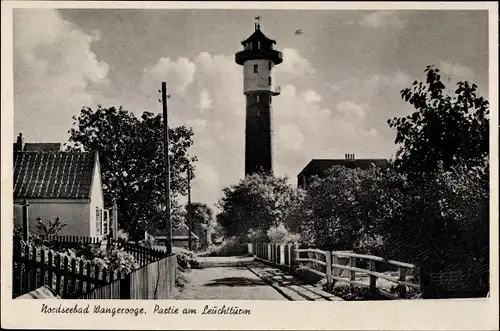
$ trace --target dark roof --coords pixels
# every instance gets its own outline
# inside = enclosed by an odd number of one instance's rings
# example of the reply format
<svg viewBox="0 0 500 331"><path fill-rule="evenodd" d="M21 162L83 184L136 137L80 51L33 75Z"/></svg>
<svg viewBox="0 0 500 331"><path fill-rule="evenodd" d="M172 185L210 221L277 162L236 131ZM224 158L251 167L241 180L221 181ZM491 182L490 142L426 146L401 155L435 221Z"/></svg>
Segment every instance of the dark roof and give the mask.
<svg viewBox="0 0 500 331"><path fill-rule="evenodd" d="M173 227L172 230L172 239L189 239L189 227L185 224L183 224L179 227ZM165 230L156 230L152 235L157 238L166 237L166 234L167 235ZM191 235L193 240L198 240L199 238L198 236L191 231Z"/></svg>
<svg viewBox="0 0 500 331"><path fill-rule="evenodd" d="M386 168L390 167L389 161L385 159L356 159L352 161L349 161L345 159L312 159L309 163L297 176L306 175L319 175L324 173L334 166L339 165L344 165L354 167L352 168L368 169L373 166L381 168Z"/></svg>
<svg viewBox="0 0 500 331"><path fill-rule="evenodd" d="M24 198L28 199L35 198L52 199L50 198L71 199L80 199L89 198L90 194L94 167L96 160L97 154L93 153L73 152L14 152L14 199Z"/></svg>
<svg viewBox="0 0 500 331"><path fill-rule="evenodd" d="M26 143L25 142L23 151L28 152L32 151L33 152L59 152L61 149L61 144L59 143Z"/></svg>
<svg viewBox="0 0 500 331"><path fill-rule="evenodd" d="M256 29L254 33L252 35L242 42L242 44L244 44L248 42L259 41L265 41L269 42L273 44L276 44L276 41L271 39L266 36L265 35L260 29Z"/></svg>

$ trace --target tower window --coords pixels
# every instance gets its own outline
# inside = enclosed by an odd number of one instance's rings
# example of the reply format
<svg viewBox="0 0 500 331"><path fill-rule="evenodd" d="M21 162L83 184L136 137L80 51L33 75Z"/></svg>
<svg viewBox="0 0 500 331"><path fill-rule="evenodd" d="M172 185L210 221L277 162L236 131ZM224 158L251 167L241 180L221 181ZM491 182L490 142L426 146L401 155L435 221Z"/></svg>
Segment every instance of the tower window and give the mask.
<svg viewBox="0 0 500 331"><path fill-rule="evenodd" d="M271 77L268 77L268 85L272 85L271 84L272 80L271 82Z"/></svg>
<svg viewBox="0 0 500 331"><path fill-rule="evenodd" d="M258 41L257 44L257 49L260 50L260 41Z"/></svg>
<svg viewBox="0 0 500 331"><path fill-rule="evenodd" d="M258 73L258 65L254 65L253 67L253 71L254 73Z"/></svg>
<svg viewBox="0 0 500 331"><path fill-rule="evenodd" d="M258 94L256 97L256 101L259 102L259 98L260 99Z"/></svg>

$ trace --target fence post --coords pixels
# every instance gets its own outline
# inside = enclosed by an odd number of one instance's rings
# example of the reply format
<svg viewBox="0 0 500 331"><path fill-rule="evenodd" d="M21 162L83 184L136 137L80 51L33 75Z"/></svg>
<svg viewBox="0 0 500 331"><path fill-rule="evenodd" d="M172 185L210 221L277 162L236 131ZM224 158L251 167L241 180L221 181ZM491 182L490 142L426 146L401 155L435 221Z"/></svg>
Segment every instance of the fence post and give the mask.
<svg viewBox="0 0 500 331"><path fill-rule="evenodd" d="M370 274L370 291L373 293L375 293L376 287L376 283L377 277ZM372 260L370 260L369 263L369 270L375 272L376 270L376 262Z"/></svg>
<svg viewBox="0 0 500 331"><path fill-rule="evenodd" d="M349 260L349 266L352 267L356 267L356 258L354 257L350 257ZM355 281L356 277L356 272L352 270L350 272L350 279L351 281Z"/></svg>
<svg viewBox="0 0 500 331"><path fill-rule="evenodd" d="M399 281L401 281L405 282L406 280L406 269L402 267L399 267ZM402 284L400 284L399 287L399 297L401 298L405 298L406 296L406 285Z"/></svg>
<svg viewBox="0 0 500 331"><path fill-rule="evenodd" d="M296 254L297 254L296 250L298 247L298 245L296 244L290 246L290 257L289 255L290 270L292 273L295 269L296 265Z"/></svg>
<svg viewBox="0 0 500 331"><path fill-rule="evenodd" d="M335 251L333 251L331 252L332 270L332 276L337 277L341 276L340 275L339 269L332 265L337 265L339 264L339 260L337 255Z"/></svg>
<svg viewBox="0 0 500 331"><path fill-rule="evenodd" d="M266 244L267 248L267 256L266 260L271 261L272 251L272 245L269 243Z"/></svg>
<svg viewBox="0 0 500 331"><path fill-rule="evenodd" d="M113 240L117 240L118 236L118 210L116 202L116 200L113 201L112 212L112 236Z"/></svg>
<svg viewBox="0 0 500 331"><path fill-rule="evenodd" d="M332 283L332 253L328 251L327 251L325 255L326 269L326 275L327 283L328 285Z"/></svg>
<svg viewBox="0 0 500 331"><path fill-rule="evenodd" d="M285 246L283 245L279 245L279 263L280 265L284 265L285 263Z"/></svg>
<svg viewBox="0 0 500 331"><path fill-rule="evenodd" d="M247 248L248 252L246 253L253 254L253 244L251 243L247 243Z"/></svg>
<svg viewBox="0 0 500 331"><path fill-rule="evenodd" d="M26 242L28 242L29 236L29 229L28 210L29 204L27 200L25 199L22 204L22 212L23 232L23 240Z"/></svg>
<svg viewBox="0 0 500 331"><path fill-rule="evenodd" d="M308 268L313 269L314 269L314 263L310 261L308 261L307 264ZM307 256L308 254L308 259L313 259L314 257L314 256L312 252L308 251Z"/></svg>
<svg viewBox="0 0 500 331"><path fill-rule="evenodd" d="M130 273L128 273L121 279L120 280L120 299L131 299L130 296L131 293L130 288Z"/></svg>

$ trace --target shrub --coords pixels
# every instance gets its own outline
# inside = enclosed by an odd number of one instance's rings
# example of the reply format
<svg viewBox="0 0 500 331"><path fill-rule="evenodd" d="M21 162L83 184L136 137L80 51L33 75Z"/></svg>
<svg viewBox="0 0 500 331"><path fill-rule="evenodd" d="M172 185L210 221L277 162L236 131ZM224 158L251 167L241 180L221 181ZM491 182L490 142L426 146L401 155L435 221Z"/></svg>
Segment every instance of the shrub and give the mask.
<svg viewBox="0 0 500 331"><path fill-rule="evenodd" d="M247 236L247 240L250 242L267 242L268 240L267 234L261 229L254 230L256 229L250 229L248 232Z"/></svg>
<svg viewBox="0 0 500 331"><path fill-rule="evenodd" d="M128 242L129 240L129 234L125 231L119 228L117 236L118 240L124 242Z"/></svg>
<svg viewBox="0 0 500 331"><path fill-rule="evenodd" d="M221 245L216 247L213 247L208 256L224 256L245 255L247 252L247 246L245 240L241 240L243 239L234 235L233 237L227 238L223 241Z"/></svg>
<svg viewBox="0 0 500 331"><path fill-rule="evenodd" d="M182 269L186 269L197 268L199 267L199 263L197 259L197 255L195 253L185 249L179 248L174 247L173 250L175 254L176 252L178 266Z"/></svg>
<svg viewBox="0 0 500 331"><path fill-rule="evenodd" d="M279 224L278 226L273 226L268 229L267 233L267 237L268 237L270 242L274 244L287 244L291 243L293 244L298 242L300 238L300 235L291 233L283 224Z"/></svg>

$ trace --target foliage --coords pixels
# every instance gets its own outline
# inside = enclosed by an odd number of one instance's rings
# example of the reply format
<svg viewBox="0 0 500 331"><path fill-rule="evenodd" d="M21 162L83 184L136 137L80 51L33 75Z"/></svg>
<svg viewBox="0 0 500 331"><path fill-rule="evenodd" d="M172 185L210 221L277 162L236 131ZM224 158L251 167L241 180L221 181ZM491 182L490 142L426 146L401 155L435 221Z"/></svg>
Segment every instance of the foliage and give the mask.
<svg viewBox="0 0 500 331"><path fill-rule="evenodd" d="M217 217L217 221L224 229L228 236L242 235L246 235L250 229L261 229L266 231L272 226L276 226L280 224L286 224L289 213L293 206L299 202L302 196L300 191L288 183L288 178L280 178L269 175L261 174L256 174L248 176L237 184L223 189L223 195L218 204L221 210Z"/></svg>
<svg viewBox="0 0 500 331"><path fill-rule="evenodd" d="M215 223L212 210L207 204L199 202L191 202L191 213L192 231L201 238L207 238L203 241L200 243L205 246L211 244L211 238L215 225ZM188 212L188 205L186 205L186 212ZM191 223L189 226L191 227Z"/></svg>
<svg viewBox="0 0 500 331"><path fill-rule="evenodd" d="M70 135L68 149L80 151L99 151L105 201L111 201L116 200L120 219L120 224L135 239L141 238L146 230L151 232L163 223L165 206L164 195L164 171L163 134L162 115L144 112L139 119L131 112L125 110L121 107L103 108L99 106L94 110L88 107L83 108L78 118L74 117L74 127L69 131ZM180 207L175 199L179 195L185 195L187 187L185 178L187 164L195 162L196 158L188 156L188 150L192 144L193 130L184 126L169 129L170 147L169 151L171 172L170 177L170 184L172 200L172 219L177 222L183 221L178 217Z"/></svg>
<svg viewBox="0 0 500 331"><path fill-rule="evenodd" d="M394 198L392 192L398 184L398 176L389 170L383 170L374 167L368 170L354 169L337 166L331 169L325 178L315 180L308 189L306 197L297 212L293 217L300 220L301 242L306 245L338 250L354 249L361 252L369 250L370 243L378 243L383 240L384 226L387 218L391 217L398 202Z"/></svg>
<svg viewBox="0 0 500 331"><path fill-rule="evenodd" d="M261 242L267 242L268 240L267 232L261 229L253 230L255 229L249 229L247 236L247 241L250 242L254 243Z"/></svg>
<svg viewBox="0 0 500 331"><path fill-rule="evenodd" d="M113 270L118 270L122 273L129 273L134 270L138 268L138 264L132 254L128 253L123 248L119 248L114 245L106 249L102 248L98 248L94 249L93 254L94 256L92 262L99 265L103 267L109 268Z"/></svg>
<svg viewBox="0 0 500 331"><path fill-rule="evenodd" d="M225 238L220 246L211 246L208 256L238 256L245 255L248 249L245 241L240 238L242 237L234 236L233 237Z"/></svg>
<svg viewBox="0 0 500 331"><path fill-rule="evenodd" d="M277 226L272 226L268 229L267 234L270 243L275 244L283 244L296 243L300 240L300 236L301 235L292 233L283 225L285 224L280 224Z"/></svg>
<svg viewBox="0 0 500 331"><path fill-rule="evenodd" d="M397 132L395 143L400 145L395 164L397 168L404 172L413 173L429 173L438 170L440 166L446 171L458 163L464 163L468 167L483 166L489 152L489 102L483 98L477 95L477 85L466 82L458 82L454 97L446 94L445 86L441 80L440 70L432 66L427 66L425 83L415 81L412 86L401 91L402 98L413 106L417 110L410 115L388 120L390 127L395 128Z"/></svg>
<svg viewBox="0 0 500 331"><path fill-rule="evenodd" d="M176 247L173 247L173 252L176 253L178 266L183 269L188 269L195 268L199 267L199 262L198 262L196 253L193 252L188 250Z"/></svg>
<svg viewBox="0 0 500 331"><path fill-rule="evenodd" d="M201 228L206 230L210 226L211 226L214 221L213 212L211 208L207 204L199 202L191 202L191 213L192 221L195 226L199 225ZM186 204L186 212L188 208Z"/></svg>
<svg viewBox="0 0 500 331"><path fill-rule="evenodd" d="M118 230L117 239L120 241L124 242L128 242L129 240L129 235L125 230L121 229Z"/></svg>
<svg viewBox="0 0 500 331"><path fill-rule="evenodd" d="M41 218L37 216L37 226L38 234L42 240L46 240L49 236L58 235L58 234L67 224L62 223L59 217L56 217L53 221L51 220L47 220L47 222L43 222Z"/></svg>
<svg viewBox="0 0 500 331"><path fill-rule="evenodd" d="M378 289L374 289L372 290L369 288L350 285L341 285L339 286L335 286L330 292L336 296L341 298L346 301L355 301L378 300L389 300L381 295Z"/></svg>

